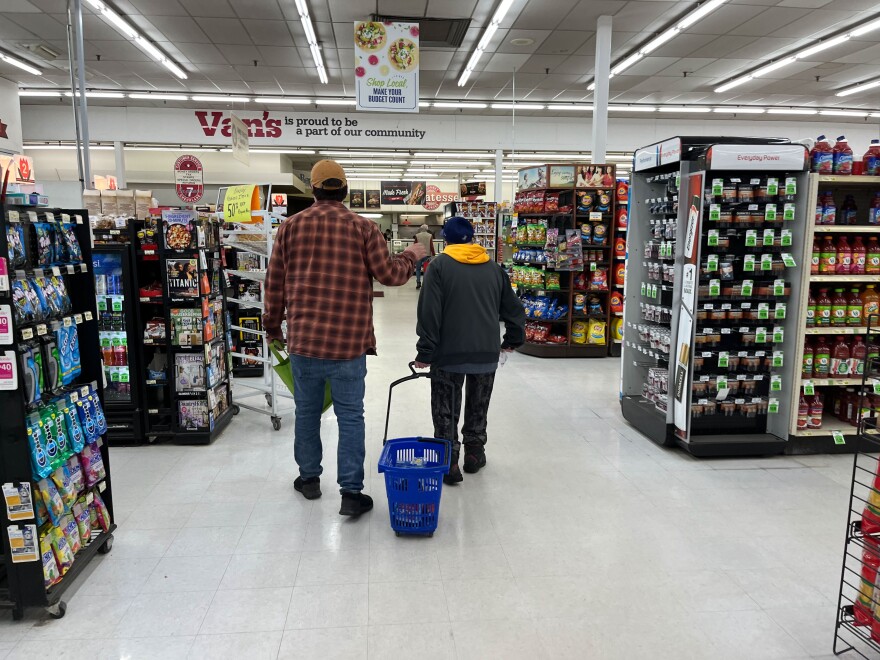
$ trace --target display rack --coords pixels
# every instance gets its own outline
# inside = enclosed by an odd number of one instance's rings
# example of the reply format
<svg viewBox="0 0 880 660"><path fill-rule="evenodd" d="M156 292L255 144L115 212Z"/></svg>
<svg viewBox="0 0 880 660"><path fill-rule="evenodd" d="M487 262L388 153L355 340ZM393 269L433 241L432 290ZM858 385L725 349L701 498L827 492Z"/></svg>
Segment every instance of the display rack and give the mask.
<svg viewBox="0 0 880 660"><path fill-rule="evenodd" d="M51 209L2 205L0 209L0 420L0 481L5 499L0 527L0 565L6 573L0 581L0 609L10 609L14 619L21 619L25 607L46 607L55 618L65 615L64 595L86 569L96 554L110 551L113 540L113 504L108 446L100 433L105 432L101 360L91 244L86 210ZM64 481L66 497L49 513L34 504L45 493L52 493L46 479L54 480ZM12 311L24 300L39 300L42 318ZM88 514L98 506L104 514L93 528ZM57 539L57 550L40 541L44 534ZM85 514L83 528L71 516L71 512ZM76 469L87 481L67 479ZM56 553L65 560L63 570L55 560ZM45 419L50 431L38 424ZM8 237L15 239L11 250Z"/></svg>
<svg viewBox="0 0 880 660"><path fill-rule="evenodd" d="M850 176L810 174L807 198L816 204L816 211L807 215L807 236L801 261L814 264L803 270L800 314L797 325L795 363L805 367L795 373L794 390L800 394L791 401L789 437L790 451L795 453L816 452L850 452L858 440L857 410L858 390L863 378L858 362L864 365L865 356L850 355L850 364L844 373L830 373L834 357L829 353L830 361L822 365L810 356L819 345L832 351L841 335L849 349L864 343L852 352L870 354L878 352L876 322L869 333L864 303L848 306L843 324L838 324L833 317L824 320L816 312L816 302L822 289L827 289L831 300L840 287L848 298L854 288L859 289L859 297L880 281L880 262L872 266L867 252L860 254L866 263L849 265L862 272L837 274L838 263L829 264L823 246L829 236L836 256L841 239L851 246L859 236L866 247L871 244L871 238L880 239L880 224L871 224L872 207L880 191L880 178L871 176ZM805 419L803 403L809 408ZM847 207L847 201L854 202L854 207ZM821 224L832 219L836 224ZM816 396L823 403L815 405Z"/></svg>
<svg viewBox="0 0 880 660"><path fill-rule="evenodd" d="M616 184L616 207L614 219L614 237L611 272L617 292L621 297L620 301L612 300L611 306L612 318L609 335L610 340L609 345L611 355L616 357L621 355L624 332L623 309L625 286L629 205L629 181L618 180Z"/></svg>
<svg viewBox="0 0 880 660"><path fill-rule="evenodd" d="M806 149L783 140L704 138L675 138L636 151L630 198L624 349L622 362L621 405L624 417L652 440L663 445L677 444L697 456L769 454L785 450L794 382L801 365L795 359L794 342L800 310L807 217L813 210L807 199Z"/></svg>
<svg viewBox="0 0 880 660"><path fill-rule="evenodd" d="M292 411L288 408L279 407L279 399L293 400L291 394L272 367L272 360L265 331L262 327L261 315L264 309L264 285L269 258L272 253L275 231L272 224L285 221L285 217L264 211L252 213L253 224L234 224L230 230L224 225L221 229L221 246L228 256L231 251L250 255L247 269L234 269L227 272L234 281L256 284L257 290L246 297L225 294L226 303L239 306L238 318L241 318L242 310L255 310L255 322L251 324L230 324L230 331L254 338L259 342L259 352L254 354L232 351L231 356L240 360L257 363L263 367L259 377L235 379L235 408L244 408L270 417L273 428L278 431L281 427L282 418ZM263 396L267 407L243 403L243 400ZM246 261L237 256L236 261L242 264ZM257 342L251 341L246 345L252 345Z"/></svg>
<svg viewBox="0 0 880 660"><path fill-rule="evenodd" d="M855 431L847 441L854 453L847 522L843 554L833 650L836 655L852 653L870 659L880 657L880 580L877 575L880 564L880 427L878 423L878 411L880 404L877 393L880 386L880 357L874 356L867 359L859 391L859 417ZM871 333L877 330L880 316L870 315L868 328Z"/></svg>
<svg viewBox="0 0 880 660"><path fill-rule="evenodd" d="M168 358L165 373L169 396L171 423L170 434L175 442L186 444L210 444L229 423L234 412L231 403L229 347L225 301L221 285L224 277L220 249L219 227L216 221L192 211L163 210L157 219L158 227L161 284L165 303L163 307Z"/></svg>
<svg viewBox="0 0 880 660"><path fill-rule="evenodd" d="M611 327L616 314L622 314L623 272L617 281L612 269L617 210L615 165L554 164L520 169L519 179L528 185L520 185L516 197L511 232L514 245L511 280L524 302L527 312L527 341L516 351L539 357L606 357L612 352ZM555 301L556 307L565 306L567 312L554 318L530 315L530 301L536 298ZM600 168L608 174L609 186L577 185L576 173L582 168ZM563 245L579 265L573 270L552 261L557 250L556 245ZM604 324L602 342L592 344L590 328L594 320ZM572 236L579 245L565 244L566 231L580 233ZM547 237L548 231L558 233L558 242L551 246ZM612 297L616 291L621 306L612 311ZM548 286L548 279L559 277L559 287ZM537 241L533 235L537 226L539 234ZM566 185L552 185L558 179Z"/></svg>
<svg viewBox="0 0 880 660"><path fill-rule="evenodd" d="M499 212L499 204L492 202L477 201L469 202L451 202L445 206L445 218L458 215L467 219L474 225L474 243L485 248L489 255L491 260L496 261Z"/></svg>

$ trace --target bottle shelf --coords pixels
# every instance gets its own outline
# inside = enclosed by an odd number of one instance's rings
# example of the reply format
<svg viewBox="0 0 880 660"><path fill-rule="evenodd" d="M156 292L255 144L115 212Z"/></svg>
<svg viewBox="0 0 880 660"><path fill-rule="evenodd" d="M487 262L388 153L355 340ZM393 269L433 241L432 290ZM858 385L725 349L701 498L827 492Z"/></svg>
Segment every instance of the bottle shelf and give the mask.
<svg viewBox="0 0 880 660"><path fill-rule="evenodd" d="M880 191L880 177L876 176L858 175L820 175L818 178L820 183L830 183L843 184L847 183L858 184L868 184L875 183Z"/></svg>
<svg viewBox="0 0 880 660"><path fill-rule="evenodd" d="M818 225L814 227L814 231L816 234L825 233L851 233L855 234L874 233L880 233L880 225Z"/></svg>
<svg viewBox="0 0 880 660"><path fill-rule="evenodd" d="M805 335L866 335L868 331L867 327L861 326L845 327L824 326L820 327L811 327L805 329Z"/></svg>
<svg viewBox="0 0 880 660"><path fill-rule="evenodd" d="M809 381L815 387L838 386L858 386L862 384L862 377L857 378L817 378L801 379L801 387L805 381Z"/></svg>
<svg viewBox="0 0 880 660"><path fill-rule="evenodd" d="M797 429L792 435L799 437L813 437L832 436L834 432L839 431L846 435L855 436L858 432L857 426L842 421L830 414L824 414L822 420L821 428L817 429Z"/></svg>
<svg viewBox="0 0 880 660"><path fill-rule="evenodd" d="M880 275L872 275L865 274L861 275L810 275L810 281L818 283L822 282L829 283L875 283L880 282Z"/></svg>

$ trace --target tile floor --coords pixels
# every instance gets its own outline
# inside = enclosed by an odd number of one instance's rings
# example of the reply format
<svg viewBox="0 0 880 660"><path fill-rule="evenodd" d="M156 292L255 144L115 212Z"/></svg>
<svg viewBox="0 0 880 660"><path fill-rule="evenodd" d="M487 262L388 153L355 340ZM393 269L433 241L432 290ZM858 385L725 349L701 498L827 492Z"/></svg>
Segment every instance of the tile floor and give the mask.
<svg viewBox="0 0 880 660"><path fill-rule="evenodd" d="M679 451L658 448L625 424L617 406L618 360L544 361L516 354L500 369L491 411L487 469L443 493L440 527L433 538L397 538L390 529L383 480L376 472L388 383L403 374L414 353L415 286L411 283L375 302L380 357L369 359L367 490L376 500L376 510L357 521L341 519L335 485L335 419L326 414L323 426L327 457L323 498L310 504L293 491L292 418L274 433L267 418L244 411L220 438L209 447L156 446L112 449L117 531L113 552L99 560L68 600L67 617L55 621L34 610L19 624L0 618L0 659L47 657L71 659L282 658L800 658L830 656L851 459L823 456L700 461ZM394 408L391 437L430 432L426 382L420 381L399 392Z"/></svg>

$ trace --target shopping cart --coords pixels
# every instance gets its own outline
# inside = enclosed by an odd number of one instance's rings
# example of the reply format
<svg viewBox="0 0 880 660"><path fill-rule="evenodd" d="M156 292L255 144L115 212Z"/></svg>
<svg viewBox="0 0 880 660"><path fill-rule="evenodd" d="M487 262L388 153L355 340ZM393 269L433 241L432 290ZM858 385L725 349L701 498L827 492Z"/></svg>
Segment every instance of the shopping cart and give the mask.
<svg viewBox="0 0 880 660"><path fill-rule="evenodd" d="M391 525L397 536L403 534L432 536L438 524L443 481L443 476L449 472L452 452L452 441L443 439L415 437L388 439L392 392L398 384L421 378L436 378L431 373L420 373L415 370L415 362L408 364L412 374L393 382L390 386L382 453L378 463L378 473L384 473ZM455 391L452 383L448 381L453 401Z"/></svg>

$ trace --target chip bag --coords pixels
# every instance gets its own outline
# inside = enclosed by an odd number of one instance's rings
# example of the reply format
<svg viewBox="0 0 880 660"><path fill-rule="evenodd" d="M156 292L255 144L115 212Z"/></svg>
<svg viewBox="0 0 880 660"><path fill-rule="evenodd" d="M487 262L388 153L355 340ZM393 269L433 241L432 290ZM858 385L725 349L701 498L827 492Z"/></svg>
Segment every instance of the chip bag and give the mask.
<svg viewBox="0 0 880 660"><path fill-rule="evenodd" d="M62 576L57 563L54 551L48 533L41 531L39 535L39 542L43 568L44 580L44 587L47 589L60 581Z"/></svg>
<svg viewBox="0 0 880 660"><path fill-rule="evenodd" d="M101 531L105 532L109 531L111 523L110 513L97 490L93 492L93 496L92 508L96 511L98 525Z"/></svg>
<svg viewBox="0 0 880 660"><path fill-rule="evenodd" d="M606 321L591 320L589 324L589 331L587 337L587 343L594 345L606 345Z"/></svg>
<svg viewBox="0 0 880 660"><path fill-rule="evenodd" d="M58 525L62 516L65 512L65 507L64 502L52 479L42 479L36 483L37 490L45 505L49 518L53 525Z"/></svg>
<svg viewBox="0 0 880 660"><path fill-rule="evenodd" d="M586 344L586 337L587 327L586 323L578 321L572 324L571 339L572 343L577 344Z"/></svg>
<svg viewBox="0 0 880 660"><path fill-rule="evenodd" d="M82 548L81 538L79 532L77 523L74 517L69 512L62 517L60 527L64 534L71 551L75 554Z"/></svg>
<svg viewBox="0 0 880 660"><path fill-rule="evenodd" d="M91 487L97 484L106 477L106 473L100 449L95 445L86 445L80 455L80 460L83 470L84 482L87 487Z"/></svg>
<svg viewBox="0 0 880 660"><path fill-rule="evenodd" d="M64 533L58 526L49 528L48 534L58 567L62 576L67 573L74 561L74 555L68 543Z"/></svg>
<svg viewBox="0 0 880 660"><path fill-rule="evenodd" d="M74 505L72 511L73 516L76 521L81 542L84 546L91 541L90 507L87 503L84 497L80 497Z"/></svg>
<svg viewBox="0 0 880 660"><path fill-rule="evenodd" d="M77 494L73 483L71 477L69 469L65 463L54 471L51 476L52 481L55 485L64 504L65 509L69 509L76 500Z"/></svg>
<svg viewBox="0 0 880 660"><path fill-rule="evenodd" d="M64 466L67 470L69 474L72 487L78 497L85 489L84 479L80 462L78 456L74 455L69 458L68 462Z"/></svg>

